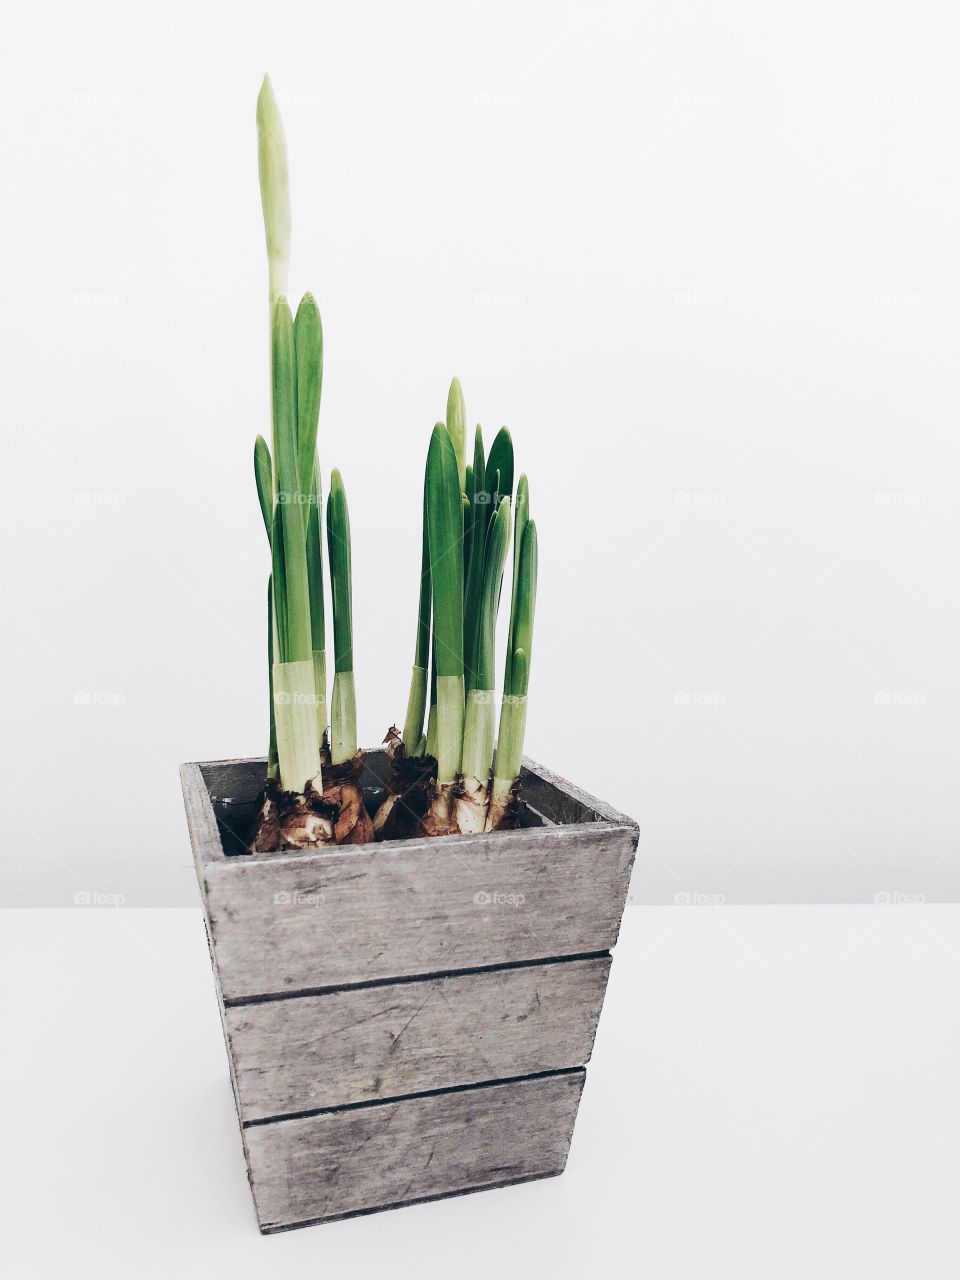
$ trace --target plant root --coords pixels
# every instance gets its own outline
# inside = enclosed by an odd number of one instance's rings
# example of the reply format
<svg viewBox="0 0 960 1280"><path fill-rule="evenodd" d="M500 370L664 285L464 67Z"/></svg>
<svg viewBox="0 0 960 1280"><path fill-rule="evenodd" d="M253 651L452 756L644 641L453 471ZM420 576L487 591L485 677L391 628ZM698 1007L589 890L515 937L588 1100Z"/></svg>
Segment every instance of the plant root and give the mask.
<svg viewBox="0 0 960 1280"><path fill-rule="evenodd" d="M362 788L364 765L363 751L359 751L352 759L336 765L331 764L325 759L322 765L323 799L336 813L333 842L339 845L368 843L374 840L373 824L365 806Z"/></svg>
<svg viewBox="0 0 960 1280"><path fill-rule="evenodd" d="M453 783L439 784L431 778L429 794L429 804L417 832L419 836L431 837L456 834L461 834L457 816L457 804L462 795L461 778Z"/></svg>
<svg viewBox="0 0 960 1280"><path fill-rule="evenodd" d="M486 828L489 794L487 784L474 777L463 779L462 792L456 802L456 812L458 827L462 834L481 834Z"/></svg>
<svg viewBox="0 0 960 1280"><path fill-rule="evenodd" d="M249 845L250 853L279 853L310 848L324 847L336 843L334 829L338 816L338 810L308 782L303 794L282 790L278 779L269 779L265 782L263 801Z"/></svg>
<svg viewBox="0 0 960 1280"><path fill-rule="evenodd" d="M427 755L406 757L404 745L394 726L384 740L387 752L391 759L391 767L386 782L386 796L373 821L375 839L382 840L410 838L417 834L427 810L431 782L436 772L436 758Z"/></svg>
<svg viewBox="0 0 960 1280"><path fill-rule="evenodd" d="M250 852L261 854L279 853L344 844L368 843L374 839L372 823L364 804L362 789L363 753L359 752L352 760L335 766L324 760L322 766L322 793L309 781L302 794L284 791L278 779L268 779L265 784L262 803L248 847Z"/></svg>
<svg viewBox="0 0 960 1280"><path fill-rule="evenodd" d="M496 780L491 788L485 830L489 831L512 830L519 828L520 798L520 779L516 778L509 787L497 785Z"/></svg>

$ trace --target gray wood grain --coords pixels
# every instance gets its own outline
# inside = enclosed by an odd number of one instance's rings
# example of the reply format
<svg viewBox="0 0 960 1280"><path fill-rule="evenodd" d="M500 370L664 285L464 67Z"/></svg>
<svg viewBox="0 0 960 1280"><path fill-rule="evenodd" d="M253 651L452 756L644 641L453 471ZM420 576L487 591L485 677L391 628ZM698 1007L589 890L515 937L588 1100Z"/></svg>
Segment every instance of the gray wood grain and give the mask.
<svg viewBox="0 0 960 1280"><path fill-rule="evenodd" d="M202 885L203 867L212 860L225 860L218 827L210 797L209 783L205 773L206 766L195 763L185 763L180 766L181 784L194 864Z"/></svg>
<svg viewBox="0 0 960 1280"><path fill-rule="evenodd" d="M634 821L611 806L527 757L523 757L521 777L521 796L551 821L564 824L587 823L595 821L609 821L637 830Z"/></svg>
<svg viewBox="0 0 960 1280"><path fill-rule="evenodd" d="M263 782L265 761L252 759L182 766L183 789L251 1182L262 1230L270 1230L562 1172L569 1144L610 962L604 953L616 943L637 839L637 826L614 810L527 760L523 770L531 826L514 832L397 842L268 856L243 854L242 807L253 803ZM382 751L369 754L373 798L389 764ZM530 1074L575 1066L559 1075Z"/></svg>
<svg viewBox="0 0 960 1280"><path fill-rule="evenodd" d="M391 842L260 858L223 859L203 865L202 880L209 925L225 1000L606 950L615 945L627 892L636 838L634 829L605 822L580 826L556 826L484 835Z"/></svg>
<svg viewBox="0 0 960 1280"><path fill-rule="evenodd" d="M434 978L226 1008L224 1016L242 1121L251 1120L583 1065L590 1057L610 966L609 955L597 958Z"/></svg>
<svg viewBox="0 0 960 1280"><path fill-rule="evenodd" d="M561 1173L566 1160L585 1073L577 1072L416 1098L249 1127L244 1130L251 1184L261 1229L266 1231L394 1205Z"/></svg>

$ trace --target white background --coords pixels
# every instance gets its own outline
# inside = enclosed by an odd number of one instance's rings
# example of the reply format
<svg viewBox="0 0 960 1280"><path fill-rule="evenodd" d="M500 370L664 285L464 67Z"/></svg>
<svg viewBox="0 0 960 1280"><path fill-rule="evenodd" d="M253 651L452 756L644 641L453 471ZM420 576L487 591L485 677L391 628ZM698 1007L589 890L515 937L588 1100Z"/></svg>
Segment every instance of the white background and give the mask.
<svg viewBox="0 0 960 1280"><path fill-rule="evenodd" d="M958 373L957 11L946 3L483 3L65 4L7 4L0 55L2 306L4 753L2 764L3 902L63 905L82 892L137 905L195 903L176 764L265 750L264 590L268 564L251 472L252 439L267 426L265 261L257 186L254 101L265 68L280 93L290 148L294 212L293 287L319 295L326 336L321 462L343 469L352 508L360 738L372 745L403 712L414 637L423 452L454 372L463 379L470 422L511 426L541 532L541 579L527 752L638 818L642 835L633 895L639 900L820 901L956 897L960 685Z"/></svg>

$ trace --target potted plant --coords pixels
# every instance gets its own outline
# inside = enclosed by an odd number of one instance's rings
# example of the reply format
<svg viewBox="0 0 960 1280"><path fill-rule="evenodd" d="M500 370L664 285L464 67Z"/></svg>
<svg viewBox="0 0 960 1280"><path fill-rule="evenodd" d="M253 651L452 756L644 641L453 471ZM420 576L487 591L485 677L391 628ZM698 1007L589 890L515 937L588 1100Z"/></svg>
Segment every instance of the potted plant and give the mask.
<svg viewBox="0 0 960 1280"><path fill-rule="evenodd" d="M414 668L403 733L391 729L385 750L358 751L352 656L350 529L343 480L334 471L323 522L317 440L323 349L319 312L308 294L293 317L285 299L290 227L284 136L268 80L258 102L261 183L270 269L272 448L260 437L255 447L255 472L270 554L267 633L270 727L267 757L182 765L183 792L251 1187L261 1230L267 1232L560 1173L564 1168L626 896L637 836L634 822L522 756L536 589L537 539L525 476L513 490L513 444L503 430L486 456L479 428L470 466L464 456L465 414L459 382L452 383L445 419L431 436L425 477L423 547ZM499 732L495 735L494 632L503 576L511 579L510 619ZM326 527L335 648L331 711L327 717L323 536Z"/></svg>

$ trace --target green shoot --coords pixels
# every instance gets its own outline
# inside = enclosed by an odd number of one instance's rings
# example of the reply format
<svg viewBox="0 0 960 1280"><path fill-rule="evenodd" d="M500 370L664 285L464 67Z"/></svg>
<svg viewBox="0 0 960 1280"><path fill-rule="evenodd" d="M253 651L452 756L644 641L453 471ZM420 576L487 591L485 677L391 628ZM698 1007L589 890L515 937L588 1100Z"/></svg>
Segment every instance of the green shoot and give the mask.
<svg viewBox="0 0 960 1280"><path fill-rule="evenodd" d="M312 295L308 292L301 300L294 323L294 334L297 369L297 450L300 493L306 502L304 513L307 563L310 595L310 613L318 732L321 740L327 728L326 688L325 625L323 581L323 541L321 529L321 500L320 475L316 449L323 369L323 335L318 307Z"/></svg>
<svg viewBox="0 0 960 1280"><path fill-rule="evenodd" d="M525 530L529 519L529 486L527 476L523 473L518 481L515 509L515 523L512 591L511 600L515 601L517 597L520 562ZM508 634L503 691L508 694L513 691L512 669L513 663L515 612L511 605Z"/></svg>
<svg viewBox="0 0 960 1280"><path fill-rule="evenodd" d="M260 506L268 541L272 540L273 504L274 500L272 463L268 445L262 436L258 435L255 442L254 457L255 478Z"/></svg>
<svg viewBox="0 0 960 1280"><path fill-rule="evenodd" d="M464 652L466 689L476 688L476 656L477 630L483 579L487 521L488 499L482 432L478 425L475 433L474 456L472 479L471 509L466 514L469 527L464 606Z"/></svg>
<svg viewBox="0 0 960 1280"><path fill-rule="evenodd" d="M334 765L353 759L357 752L356 704L353 663L351 539L347 500L342 478L338 470L333 470L327 509L327 530L333 616L335 670L331 714L331 760Z"/></svg>
<svg viewBox="0 0 960 1280"><path fill-rule="evenodd" d="M460 491L465 491L466 487L466 420L465 405L462 388L459 379L454 377L449 388L446 412L446 426L452 442L456 456Z"/></svg>
<svg viewBox="0 0 960 1280"><path fill-rule="evenodd" d="M265 75L257 103L257 124L260 185L269 269L269 293L271 306L277 297L287 292L291 231L291 222L286 144L282 123L269 77Z"/></svg>
<svg viewBox="0 0 960 1280"><path fill-rule="evenodd" d="M463 509L457 457L449 432L442 423L434 428L428 454L427 473L427 519L430 556L430 572L434 603L434 654L437 677L437 779L441 785L453 783L461 767L464 702L463 625Z"/></svg>
<svg viewBox="0 0 960 1280"><path fill-rule="evenodd" d="M488 513L492 513L497 498L505 496L512 497L514 466L514 450L510 431L505 426L497 434L492 445L486 464L486 475L488 483L499 473Z"/></svg>
<svg viewBox="0 0 960 1280"><path fill-rule="evenodd" d="M284 790L302 793L308 780L318 779L320 768L306 548L297 453L297 375L293 320L285 298L280 296L273 307L272 360L273 451L277 497L272 523L273 593L277 645L273 654L274 709L281 786Z"/></svg>
<svg viewBox="0 0 960 1280"><path fill-rule="evenodd" d="M488 779L493 757L494 719L494 654L497 607L510 537L511 512L509 499L504 497L488 531L476 653L476 679L467 696L462 768L467 797L471 799L476 810L472 817L473 830L483 830ZM467 820L466 807L461 807L461 816Z"/></svg>
<svg viewBox="0 0 960 1280"><path fill-rule="evenodd" d="M427 477L425 472L424 480L423 503L421 574L415 656L402 738L406 755L411 756L422 754L420 745L423 734L427 695L427 684L431 636L431 605L430 554L427 524Z"/></svg>
<svg viewBox="0 0 960 1280"><path fill-rule="evenodd" d="M493 789L487 827L495 827L499 816L508 804L513 786L520 773L525 732L530 659L536 598L538 555L536 523L532 520L527 522L522 537L522 544L513 602L511 624L514 648L510 665L510 686L504 688L494 770Z"/></svg>

